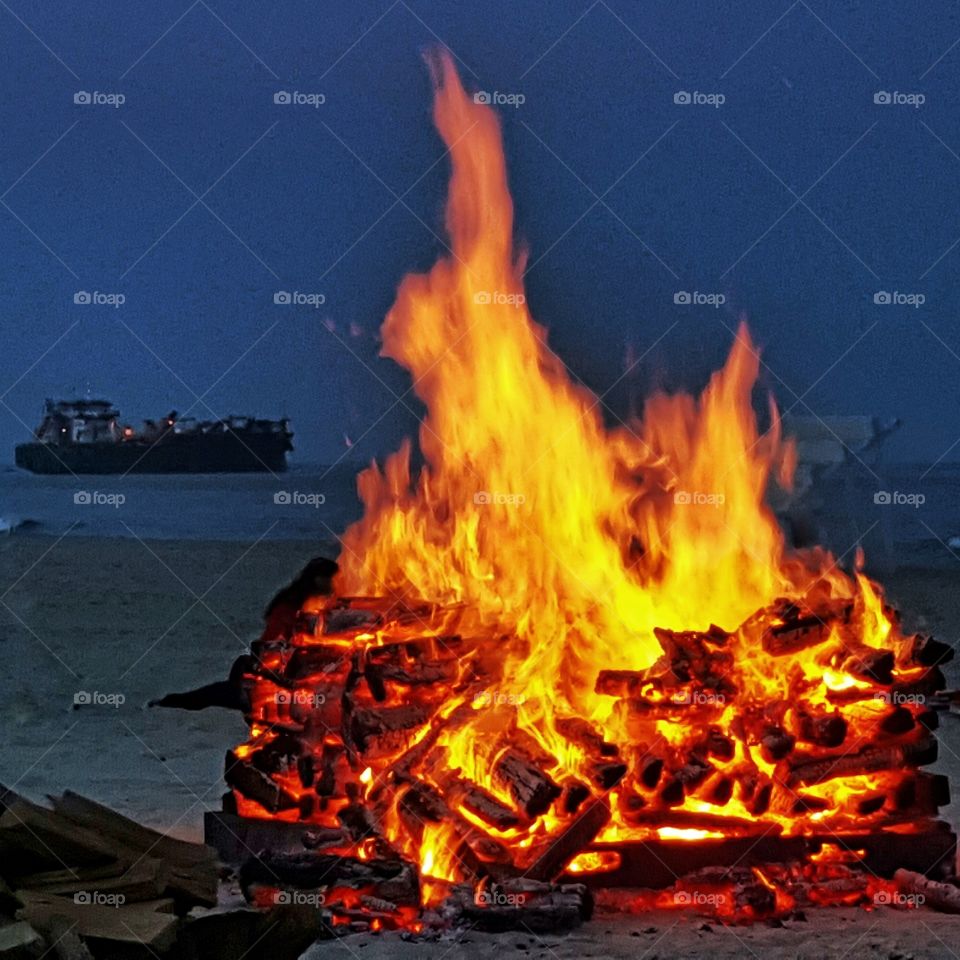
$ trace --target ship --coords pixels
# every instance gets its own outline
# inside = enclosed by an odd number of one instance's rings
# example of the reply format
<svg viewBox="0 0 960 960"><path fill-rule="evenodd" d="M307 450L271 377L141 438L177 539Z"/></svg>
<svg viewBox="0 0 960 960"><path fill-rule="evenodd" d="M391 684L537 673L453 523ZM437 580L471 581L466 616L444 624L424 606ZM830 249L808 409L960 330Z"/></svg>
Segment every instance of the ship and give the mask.
<svg viewBox="0 0 960 960"><path fill-rule="evenodd" d="M281 472L287 469L287 453L293 450L289 419L270 420L244 416L231 416L218 420L198 420L192 417L179 417L175 409L160 420L145 420L140 430L121 422L120 411L108 400L49 400L45 402L43 419L35 432L33 441L16 445L15 465L36 474L214 473L243 472Z"/></svg>

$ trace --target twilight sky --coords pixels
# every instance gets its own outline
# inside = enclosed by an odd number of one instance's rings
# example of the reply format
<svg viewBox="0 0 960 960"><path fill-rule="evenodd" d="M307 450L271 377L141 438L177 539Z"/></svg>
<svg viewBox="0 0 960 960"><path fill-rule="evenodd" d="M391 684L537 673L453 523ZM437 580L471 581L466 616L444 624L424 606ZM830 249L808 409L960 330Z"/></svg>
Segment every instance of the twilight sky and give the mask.
<svg viewBox="0 0 960 960"><path fill-rule="evenodd" d="M406 373L378 356L377 331L403 273L434 261L448 169L430 119L430 86L420 51L442 40L455 53L467 86L524 102L501 106L520 238L530 249L527 298L572 372L601 394L622 376L627 358L643 358L604 400L618 417L652 384L696 387L723 358L741 312L764 350L764 384L794 413L871 413L906 421L889 452L903 461L960 460L960 323L960 110L960 8L949 2L631 0L352 0L345 2L202 0L62 3L11 0L0 5L0 253L0 317L0 463L36 424L44 397L86 393L111 397L132 421L175 409L203 417L239 412L292 417L298 462L330 462L345 453L344 435L359 441L351 456L386 452L416 426ZM276 291L322 294L323 304L274 304ZM723 305L674 303L679 291L722 294ZM74 304L77 291L122 295L123 303ZM274 103L281 90L300 102Z"/></svg>

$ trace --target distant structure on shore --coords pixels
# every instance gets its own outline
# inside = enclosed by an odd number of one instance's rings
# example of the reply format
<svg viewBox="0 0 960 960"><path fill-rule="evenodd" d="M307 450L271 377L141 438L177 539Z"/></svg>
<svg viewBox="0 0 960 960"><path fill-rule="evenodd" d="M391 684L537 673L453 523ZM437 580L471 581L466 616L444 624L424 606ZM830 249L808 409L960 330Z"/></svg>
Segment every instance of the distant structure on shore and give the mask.
<svg viewBox="0 0 960 960"><path fill-rule="evenodd" d="M55 401L47 399L43 419L32 442L16 445L15 460L17 466L37 474L211 473L234 472L281 472L287 469L287 453L293 449L288 419L260 419L247 416L230 416L221 420L199 421L194 418L179 418L175 410L159 421L147 420L139 431L128 425L120 425L120 413L111 402L104 400Z"/></svg>

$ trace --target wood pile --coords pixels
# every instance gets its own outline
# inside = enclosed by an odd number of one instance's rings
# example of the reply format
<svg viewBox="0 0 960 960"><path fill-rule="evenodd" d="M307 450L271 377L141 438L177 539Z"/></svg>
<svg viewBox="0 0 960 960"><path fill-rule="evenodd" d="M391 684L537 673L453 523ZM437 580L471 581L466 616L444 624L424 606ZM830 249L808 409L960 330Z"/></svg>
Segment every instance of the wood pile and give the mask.
<svg viewBox="0 0 960 960"><path fill-rule="evenodd" d="M240 956L262 960L294 960L324 932L322 917L311 908L281 904L264 912L245 905L218 906L221 868L214 849L172 838L145 827L93 801L71 792L51 798L51 807L40 806L3 789L0 812L0 958L43 957L77 960L100 957L163 960L235 960Z"/></svg>

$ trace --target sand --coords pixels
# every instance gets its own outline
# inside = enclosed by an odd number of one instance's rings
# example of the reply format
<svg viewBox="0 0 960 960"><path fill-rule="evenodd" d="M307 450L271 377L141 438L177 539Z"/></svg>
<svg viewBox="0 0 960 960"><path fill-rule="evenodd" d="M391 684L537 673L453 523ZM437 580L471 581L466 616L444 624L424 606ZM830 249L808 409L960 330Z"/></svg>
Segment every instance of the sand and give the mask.
<svg viewBox="0 0 960 960"><path fill-rule="evenodd" d="M259 632L262 610L273 593L325 546L316 542L266 541L252 543L15 536L0 539L0 640L4 669L0 682L0 723L5 741L0 756L0 782L34 799L70 788L176 836L201 840L203 811L220 806L224 750L244 739L246 727L239 715L218 708L199 713L146 708L149 699L223 678L231 663ZM515 950L541 957L784 957L944 957L960 955L960 919L922 911L906 915L895 911L821 910L780 930L767 927L698 929L705 920L685 915L599 918L568 937L468 935L460 942L408 945L393 937L356 936L314 947L309 957L484 957ZM890 596L904 611L908 626L956 640L960 614L960 562L952 569L905 569L884 578ZM941 759L936 769L949 774L960 797L960 719L946 716L940 731ZM949 683L960 686L960 664L950 664ZM957 825L960 807L956 802L944 814ZM94 702L74 707L76 693Z"/></svg>

